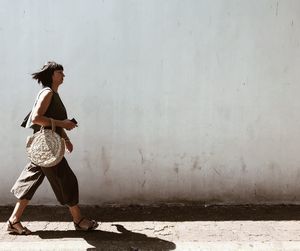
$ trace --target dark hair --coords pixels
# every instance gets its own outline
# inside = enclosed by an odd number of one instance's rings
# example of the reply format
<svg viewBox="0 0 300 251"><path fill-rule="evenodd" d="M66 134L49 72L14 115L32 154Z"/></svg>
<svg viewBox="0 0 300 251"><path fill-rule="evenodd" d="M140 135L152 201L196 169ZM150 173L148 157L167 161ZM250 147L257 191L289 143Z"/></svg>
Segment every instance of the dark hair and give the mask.
<svg viewBox="0 0 300 251"><path fill-rule="evenodd" d="M32 74L32 78L38 81L38 83L42 83L43 86L46 86L51 88L52 84L52 76L55 70L63 70L63 66L53 61L48 61L41 69L41 70Z"/></svg>

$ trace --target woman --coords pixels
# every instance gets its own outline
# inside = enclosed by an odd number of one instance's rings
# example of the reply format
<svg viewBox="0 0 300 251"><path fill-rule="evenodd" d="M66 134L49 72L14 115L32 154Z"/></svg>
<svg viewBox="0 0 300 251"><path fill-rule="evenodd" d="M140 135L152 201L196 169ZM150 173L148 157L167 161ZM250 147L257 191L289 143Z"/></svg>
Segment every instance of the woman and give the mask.
<svg viewBox="0 0 300 251"><path fill-rule="evenodd" d="M60 163L53 167L44 168L31 163L27 165L14 185L11 191L18 199L14 210L7 223L7 231L22 235L26 235L32 232L22 225L20 221L22 215L28 203L32 198L35 192L46 176L49 181L58 201L63 205L67 205L73 218L74 225L76 230L83 230L87 231L96 229L99 225L96 221L87 219L81 216L80 209L78 205L78 184L77 179L67 162L64 157ZM26 127L31 127L35 132L39 130L41 126L47 127L51 127L51 122L50 118L52 118L56 126L56 132L65 139L65 147L68 152L72 152L73 146L64 129L71 130L75 128L76 124L67 118L66 110L59 96L58 91L59 86L63 83L64 77L63 66L54 62L49 62L44 65L40 71L32 74L33 78L42 84L43 88L39 94L35 105L26 123Z"/></svg>

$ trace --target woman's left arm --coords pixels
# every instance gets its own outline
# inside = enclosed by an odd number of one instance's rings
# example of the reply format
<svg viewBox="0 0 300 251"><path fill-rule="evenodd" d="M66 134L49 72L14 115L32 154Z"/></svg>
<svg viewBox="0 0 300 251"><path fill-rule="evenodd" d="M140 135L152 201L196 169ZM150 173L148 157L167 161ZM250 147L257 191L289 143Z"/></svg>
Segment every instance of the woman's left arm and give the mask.
<svg viewBox="0 0 300 251"><path fill-rule="evenodd" d="M62 129L62 139L63 137L65 141L65 145L68 152L71 153L73 150L73 145L70 140L68 136L67 135L67 134L63 128Z"/></svg>

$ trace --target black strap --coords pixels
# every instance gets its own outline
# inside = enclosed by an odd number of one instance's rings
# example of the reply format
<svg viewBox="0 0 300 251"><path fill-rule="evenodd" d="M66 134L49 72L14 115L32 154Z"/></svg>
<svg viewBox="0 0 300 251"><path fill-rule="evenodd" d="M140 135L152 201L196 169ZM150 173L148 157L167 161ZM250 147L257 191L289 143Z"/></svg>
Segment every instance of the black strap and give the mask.
<svg viewBox="0 0 300 251"><path fill-rule="evenodd" d="M13 223L10 221L8 221L11 227L14 228L13 225L20 223L20 221L18 221L14 223Z"/></svg>
<svg viewBox="0 0 300 251"><path fill-rule="evenodd" d="M25 128L28 120L31 113L31 110L26 116L23 121L21 125L21 127L24 127Z"/></svg>

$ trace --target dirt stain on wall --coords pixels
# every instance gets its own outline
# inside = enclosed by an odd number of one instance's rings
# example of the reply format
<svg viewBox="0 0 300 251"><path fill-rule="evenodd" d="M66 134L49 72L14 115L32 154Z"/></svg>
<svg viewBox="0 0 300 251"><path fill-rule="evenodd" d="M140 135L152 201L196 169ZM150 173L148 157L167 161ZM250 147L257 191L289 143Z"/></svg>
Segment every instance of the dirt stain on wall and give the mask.
<svg viewBox="0 0 300 251"><path fill-rule="evenodd" d="M107 155L105 148L106 147L102 147L101 155L101 159L104 171L104 176L110 168L110 159Z"/></svg>

